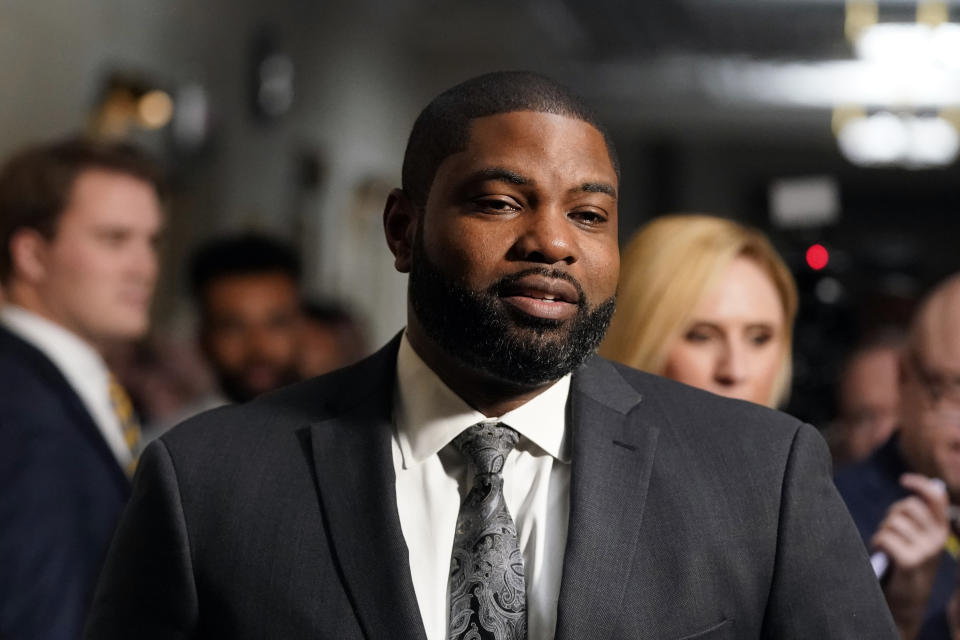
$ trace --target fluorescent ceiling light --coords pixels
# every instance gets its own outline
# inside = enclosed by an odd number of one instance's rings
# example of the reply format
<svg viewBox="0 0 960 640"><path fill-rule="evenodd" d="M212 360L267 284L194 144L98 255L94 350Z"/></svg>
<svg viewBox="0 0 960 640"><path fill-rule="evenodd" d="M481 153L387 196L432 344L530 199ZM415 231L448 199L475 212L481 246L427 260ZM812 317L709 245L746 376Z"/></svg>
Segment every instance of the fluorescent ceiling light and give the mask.
<svg viewBox="0 0 960 640"><path fill-rule="evenodd" d="M706 90L720 100L757 102L777 105L833 109L836 105L853 104L875 107L907 107L938 108L960 106L960 73L941 66L912 67L861 61L831 61L819 63L797 63L777 64L727 59L702 68Z"/></svg>
<svg viewBox="0 0 960 640"><path fill-rule="evenodd" d="M904 166L910 168L922 168L948 165L955 160L960 150L960 137L955 127L942 117L900 116L885 112L866 117L860 117L849 120L839 132L837 137L840 150L847 159L860 166Z"/></svg>
<svg viewBox="0 0 960 640"><path fill-rule="evenodd" d="M917 23L879 23L864 29L855 42L854 47L857 57L865 61L889 65L913 67L922 66L941 66L955 69L960 67L960 25L953 23L945 23L935 26Z"/></svg>

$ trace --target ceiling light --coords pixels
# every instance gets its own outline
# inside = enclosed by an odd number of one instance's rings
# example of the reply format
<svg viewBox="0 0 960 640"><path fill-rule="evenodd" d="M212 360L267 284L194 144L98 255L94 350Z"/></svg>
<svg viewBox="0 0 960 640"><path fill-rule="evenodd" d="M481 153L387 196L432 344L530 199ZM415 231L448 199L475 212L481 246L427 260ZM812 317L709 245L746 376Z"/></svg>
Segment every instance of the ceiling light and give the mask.
<svg viewBox="0 0 960 640"><path fill-rule="evenodd" d="M143 127L150 129L159 129L167 125L172 117L174 108L173 101L167 92L159 90L153 90L144 94L137 102L137 112L138 120Z"/></svg>
<svg viewBox="0 0 960 640"><path fill-rule="evenodd" d="M960 150L960 134L950 122L941 117L919 117L911 115L902 116L887 112L883 112L866 117L853 118L840 130L837 137L840 150L849 161L860 166L902 166L910 168L920 168L946 166L955 160Z"/></svg>

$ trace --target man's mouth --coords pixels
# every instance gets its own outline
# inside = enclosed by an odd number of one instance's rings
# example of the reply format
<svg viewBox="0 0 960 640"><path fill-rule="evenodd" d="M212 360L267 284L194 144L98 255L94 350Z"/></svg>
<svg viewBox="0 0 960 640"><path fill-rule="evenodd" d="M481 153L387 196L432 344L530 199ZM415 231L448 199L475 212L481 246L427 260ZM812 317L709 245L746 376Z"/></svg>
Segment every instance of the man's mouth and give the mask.
<svg viewBox="0 0 960 640"><path fill-rule="evenodd" d="M271 364L256 364L249 365L242 371L242 378L247 387L258 392L270 390L276 387L280 384L281 375L277 367Z"/></svg>
<svg viewBox="0 0 960 640"><path fill-rule="evenodd" d="M123 304L135 306L148 306L151 300L152 290L145 288L129 288L120 292L119 299Z"/></svg>
<svg viewBox="0 0 960 640"><path fill-rule="evenodd" d="M500 286L498 293L502 300L523 313L534 317L551 320L565 320L575 315L579 309L580 293L573 284L566 280L535 274L523 277Z"/></svg>

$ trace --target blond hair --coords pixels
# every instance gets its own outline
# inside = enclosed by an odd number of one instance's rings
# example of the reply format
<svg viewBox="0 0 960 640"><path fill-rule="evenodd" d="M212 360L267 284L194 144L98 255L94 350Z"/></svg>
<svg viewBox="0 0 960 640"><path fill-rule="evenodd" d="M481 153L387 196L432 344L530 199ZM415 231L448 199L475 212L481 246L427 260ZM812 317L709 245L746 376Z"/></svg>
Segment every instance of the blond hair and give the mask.
<svg viewBox="0 0 960 640"><path fill-rule="evenodd" d="M658 374L663 373L669 350L689 324L693 312L704 295L734 259L741 256L751 259L769 276L779 295L785 319L782 360L768 405L775 406L786 400L791 377L792 329L797 307L797 291L792 275L766 236L759 231L727 219L706 215L669 215L654 219L639 230L627 245L622 259L616 312L605 340L598 351L601 355L639 369Z"/></svg>

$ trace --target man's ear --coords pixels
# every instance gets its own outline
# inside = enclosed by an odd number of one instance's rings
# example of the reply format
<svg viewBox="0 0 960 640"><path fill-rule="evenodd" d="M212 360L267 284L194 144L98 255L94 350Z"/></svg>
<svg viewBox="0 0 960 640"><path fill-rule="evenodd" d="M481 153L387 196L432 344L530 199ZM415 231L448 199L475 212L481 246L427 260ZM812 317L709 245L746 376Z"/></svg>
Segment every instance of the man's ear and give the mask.
<svg viewBox="0 0 960 640"><path fill-rule="evenodd" d="M46 262L46 256L49 242L39 231L29 228L21 228L12 235L9 242L9 248L11 260L11 272L12 276L33 284L37 283L45 277L47 271Z"/></svg>
<svg viewBox="0 0 960 640"><path fill-rule="evenodd" d="M395 188L390 193L387 199L383 215L383 221L385 234L388 245L395 258L395 269L402 273L410 273L413 245L418 223L420 224L420 216L416 208L407 195L402 189Z"/></svg>

